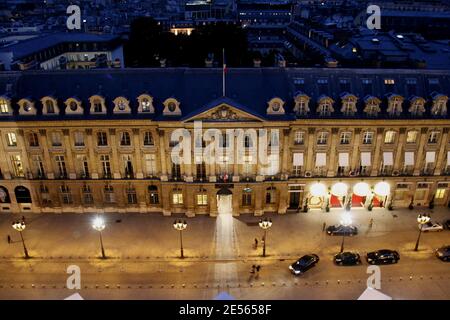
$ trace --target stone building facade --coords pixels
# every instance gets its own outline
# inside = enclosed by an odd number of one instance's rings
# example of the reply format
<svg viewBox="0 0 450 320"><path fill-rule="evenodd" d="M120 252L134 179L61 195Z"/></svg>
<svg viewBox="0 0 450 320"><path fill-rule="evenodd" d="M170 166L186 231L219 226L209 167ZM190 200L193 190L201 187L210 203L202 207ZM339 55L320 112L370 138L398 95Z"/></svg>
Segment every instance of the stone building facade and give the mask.
<svg viewBox="0 0 450 320"><path fill-rule="evenodd" d="M0 152L0 212L131 212L217 216L222 196L231 196L233 214L261 214L306 210L396 208L412 206L448 206L450 198L450 121L447 109L450 86L450 74L446 71L279 69L232 69L227 73L226 92L223 96L221 70L213 69L164 69L2 73L0 77ZM173 164L171 153L186 141L174 139L174 133L181 129L191 134L189 156L191 163ZM217 142L222 151L235 150L234 154L221 154L218 161L209 163L195 150ZM274 150L267 164L259 163L259 155L252 149L261 140L267 142L267 150ZM242 139L226 137L226 130L241 131ZM221 131L219 138L205 135L208 129ZM201 121L203 138L195 136L195 127ZM242 157L236 162L238 151Z"/></svg>

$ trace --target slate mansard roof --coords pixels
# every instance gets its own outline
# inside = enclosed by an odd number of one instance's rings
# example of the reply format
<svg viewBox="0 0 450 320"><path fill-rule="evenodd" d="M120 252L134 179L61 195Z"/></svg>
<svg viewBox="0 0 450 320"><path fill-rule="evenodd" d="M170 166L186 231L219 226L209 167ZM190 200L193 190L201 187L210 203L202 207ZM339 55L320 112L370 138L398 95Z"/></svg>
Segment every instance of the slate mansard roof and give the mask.
<svg viewBox="0 0 450 320"><path fill-rule="evenodd" d="M8 72L0 72L0 96L9 98L14 111L14 115L0 117L0 121L82 119L148 119L161 121L184 120L215 106L225 103L266 120L291 120L297 118L293 110L295 103L294 98L299 92L310 97L309 108L311 112L298 118L345 118L341 111L341 98L347 92L358 97L356 114L347 118L366 118L364 111L365 96L374 96L381 100L381 112L377 118L387 117L387 98L391 93L404 97L403 111L399 118L409 118L409 99L414 96L423 97L426 101L424 118L430 117L430 111L434 97L438 95L450 96L450 71L446 70L340 69L267 68L228 69L226 76L226 96L222 97L222 70L215 68L194 69L186 68L160 68L156 69L118 69ZM319 116L316 110L318 98L324 95L334 99L334 111L327 117ZM108 110L106 115L91 115L89 98L95 95L103 96ZM149 94L153 99L155 114L138 114L138 97L143 94ZM57 99L60 115L43 115L41 100L45 95ZM113 114L113 100L121 95L130 101L131 114ZM180 102L181 116L169 116L163 114L163 102L170 97ZM81 101L84 115L66 115L64 101L72 97ZM24 97L34 102L37 111L37 115L19 115L17 102ZM268 102L276 97L284 101L285 115L267 115ZM387 78L392 85L385 85ZM442 118L450 118L447 112Z"/></svg>

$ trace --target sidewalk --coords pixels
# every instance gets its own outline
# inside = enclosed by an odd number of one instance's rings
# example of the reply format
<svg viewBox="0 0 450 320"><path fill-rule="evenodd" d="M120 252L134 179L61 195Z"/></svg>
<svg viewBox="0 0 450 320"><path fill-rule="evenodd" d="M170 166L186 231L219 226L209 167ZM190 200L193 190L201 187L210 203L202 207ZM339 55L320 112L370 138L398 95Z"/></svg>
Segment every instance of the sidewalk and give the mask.
<svg viewBox="0 0 450 320"><path fill-rule="evenodd" d="M180 250L179 233L171 226L177 216L167 217L156 215L132 214L105 214L106 228L102 233L107 256L116 259L153 259L172 260L178 259ZM27 227L23 234L30 255L35 258L48 259L87 259L99 257L100 252L99 234L90 226L95 215L87 214L30 214L26 215ZM279 259L287 257L296 257L305 253L331 254L338 252L342 237L327 236L322 230L324 221L328 226L339 222L343 210L332 210L327 213L316 211L269 216L273 222L272 228L268 231L266 246L268 259ZM411 254L418 234L416 218L419 212L431 212L432 219L440 222L450 218L450 210L445 208L411 210L406 209L390 211L381 209L371 211L355 209L351 213L354 223L359 229L358 236L346 238L346 248L363 252L383 248L399 249L404 254ZM185 218L188 224L183 236L185 260L215 260L215 243L216 219L204 216ZM259 258L262 252L262 239L263 232L258 225L259 217L243 215L232 220L238 244L236 260ZM11 228L11 222L21 216L15 215L0 215L0 259L22 258L23 251L18 232ZM414 252L413 256L429 255L434 248L450 243L450 232L446 230L442 232L424 233L421 238L420 253ZM257 251L253 247L255 237L260 241ZM7 234L14 240L12 244L7 243ZM374 219L373 226L369 229L369 220Z"/></svg>

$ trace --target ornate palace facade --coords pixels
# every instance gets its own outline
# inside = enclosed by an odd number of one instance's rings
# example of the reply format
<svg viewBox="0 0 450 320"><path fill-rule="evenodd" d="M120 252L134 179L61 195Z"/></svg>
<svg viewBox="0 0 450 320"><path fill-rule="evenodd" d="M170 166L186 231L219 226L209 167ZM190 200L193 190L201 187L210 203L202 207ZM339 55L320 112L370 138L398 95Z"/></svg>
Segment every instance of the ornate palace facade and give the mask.
<svg viewBox="0 0 450 320"><path fill-rule="evenodd" d="M184 213L189 216L201 214L216 215L218 211L218 195L231 194L234 215L245 213L259 215L268 212L286 213L290 210L322 210L347 207L366 209L389 206L395 208L412 206L449 205L450 167L450 119L447 108L450 91L450 73L446 71L253 68L229 70L226 76L226 93L223 97L221 69L178 69L135 69L110 70L37 72L4 72L0 74L0 212L101 212ZM173 131L182 128L193 134L195 121L202 121L203 130L221 129L220 145L225 149L243 150L243 162L238 163L226 155L221 155L219 163L206 163L192 150L192 163L173 164L170 151L179 143L173 140ZM250 147L255 143L250 135L244 135L243 144L224 136L227 129L263 129L280 134L269 143L278 151L268 158L277 171L268 173L265 167L254 161L255 156ZM193 140L192 145L208 146L208 139Z"/></svg>

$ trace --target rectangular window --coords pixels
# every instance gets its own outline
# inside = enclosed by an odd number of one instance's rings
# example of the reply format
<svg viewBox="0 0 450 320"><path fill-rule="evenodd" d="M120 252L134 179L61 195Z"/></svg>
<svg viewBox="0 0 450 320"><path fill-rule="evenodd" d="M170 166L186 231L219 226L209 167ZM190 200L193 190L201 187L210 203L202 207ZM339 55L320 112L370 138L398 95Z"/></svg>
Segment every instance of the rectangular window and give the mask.
<svg viewBox="0 0 450 320"><path fill-rule="evenodd" d="M174 192L173 195L172 200L173 198L173 204L178 205L184 204L183 203L183 194L180 192Z"/></svg>
<svg viewBox="0 0 450 320"><path fill-rule="evenodd" d="M82 189L83 203L86 204L92 204L93 202L93 197L89 186L84 186Z"/></svg>
<svg viewBox="0 0 450 320"><path fill-rule="evenodd" d="M394 131L387 131L385 135L385 138L384 143L386 144L390 144L394 143L395 139L396 132Z"/></svg>
<svg viewBox="0 0 450 320"><path fill-rule="evenodd" d="M9 113L9 109L7 100L3 99L0 99L0 113L3 114L7 114Z"/></svg>
<svg viewBox="0 0 450 320"><path fill-rule="evenodd" d="M319 132L317 139L317 144L320 145L326 145L327 143L328 136L328 132Z"/></svg>
<svg viewBox="0 0 450 320"><path fill-rule="evenodd" d="M132 156L130 155L122 155L123 163L124 168L125 178L133 178L134 176L134 172L132 160Z"/></svg>
<svg viewBox="0 0 450 320"><path fill-rule="evenodd" d="M127 192L127 200L128 204L137 204L137 197L135 189L128 189Z"/></svg>
<svg viewBox="0 0 450 320"><path fill-rule="evenodd" d="M416 143L417 138L418 134L418 133L419 132L411 130L413 131L408 131L407 134L406 142L409 143Z"/></svg>
<svg viewBox="0 0 450 320"><path fill-rule="evenodd" d="M144 146L153 146L154 144L152 133L150 131L146 131L144 134Z"/></svg>
<svg viewBox="0 0 450 320"><path fill-rule="evenodd" d="M111 176L111 168L110 164L109 155L101 155L100 158L100 160L102 168L103 176L106 178L110 178Z"/></svg>
<svg viewBox="0 0 450 320"><path fill-rule="evenodd" d="M340 143L343 144L349 144L350 142L351 136L351 132L342 132L340 136Z"/></svg>
<svg viewBox="0 0 450 320"><path fill-rule="evenodd" d="M74 133L74 142L75 146L80 147L85 145L84 140L84 136L83 132L78 131Z"/></svg>
<svg viewBox="0 0 450 320"><path fill-rule="evenodd" d="M9 133L7 133L6 137L7 141L7 145L11 147L13 147L17 146L17 138L15 133L11 132Z"/></svg>
<svg viewBox="0 0 450 320"><path fill-rule="evenodd" d="M79 173L82 179L83 178L88 178L89 176L89 165L88 160L86 155L77 155L77 164Z"/></svg>
<svg viewBox="0 0 450 320"><path fill-rule="evenodd" d="M29 146L32 147L38 147L39 145L39 141L37 133L30 133L29 136Z"/></svg>
<svg viewBox="0 0 450 320"><path fill-rule="evenodd" d="M363 144L372 144L373 140L374 133L370 131L366 131L365 133L364 131L363 140Z"/></svg>
<svg viewBox="0 0 450 320"><path fill-rule="evenodd" d="M108 145L107 136L106 132L98 132L97 135L97 145L100 146L106 146Z"/></svg>
<svg viewBox="0 0 450 320"><path fill-rule="evenodd" d="M207 194L197 194L197 205L207 205Z"/></svg>
<svg viewBox="0 0 450 320"><path fill-rule="evenodd" d="M129 132L121 132L121 136L120 145L123 146L130 146L131 144L131 140Z"/></svg>
<svg viewBox="0 0 450 320"><path fill-rule="evenodd" d="M24 171L23 166L20 155L12 155L11 158L12 166L14 171L14 175L17 177L24 177Z"/></svg>
<svg viewBox="0 0 450 320"><path fill-rule="evenodd" d="M428 143L433 144L437 143L439 138L439 131L432 131L429 136L428 139Z"/></svg>
<svg viewBox="0 0 450 320"><path fill-rule="evenodd" d="M74 201L72 201L72 196L70 190L71 189L67 186L64 186L64 185L60 187L61 199L63 204L70 204Z"/></svg>
<svg viewBox="0 0 450 320"><path fill-rule="evenodd" d="M41 156L39 155L34 155L33 154L32 159L34 170L35 173L38 178L44 178L45 176L45 172Z"/></svg>
<svg viewBox="0 0 450 320"><path fill-rule="evenodd" d="M55 155L55 159L57 167L59 178L66 178L67 176L67 171L66 167L65 160L64 156L60 155L57 155L56 157Z"/></svg>
<svg viewBox="0 0 450 320"><path fill-rule="evenodd" d="M251 193L246 193L246 192L242 194L242 206L250 206L252 202L252 197Z"/></svg>
<svg viewBox="0 0 450 320"><path fill-rule="evenodd" d="M61 133L59 132L52 132L51 136L52 142L52 146L57 147L63 146L62 145L62 140Z"/></svg>
<svg viewBox="0 0 450 320"><path fill-rule="evenodd" d="M156 158L155 154L145 154L145 163L146 173L148 177L151 177L156 175Z"/></svg>
<svg viewBox="0 0 450 320"><path fill-rule="evenodd" d="M303 145L304 143L304 132L302 131L297 131L295 132L294 143L297 145Z"/></svg>
<svg viewBox="0 0 450 320"><path fill-rule="evenodd" d="M436 192L435 198L438 199L443 199L445 196L446 189L442 188L441 189L437 189Z"/></svg>

